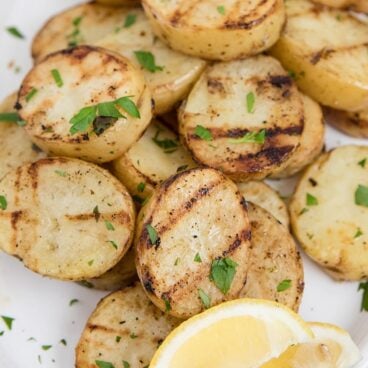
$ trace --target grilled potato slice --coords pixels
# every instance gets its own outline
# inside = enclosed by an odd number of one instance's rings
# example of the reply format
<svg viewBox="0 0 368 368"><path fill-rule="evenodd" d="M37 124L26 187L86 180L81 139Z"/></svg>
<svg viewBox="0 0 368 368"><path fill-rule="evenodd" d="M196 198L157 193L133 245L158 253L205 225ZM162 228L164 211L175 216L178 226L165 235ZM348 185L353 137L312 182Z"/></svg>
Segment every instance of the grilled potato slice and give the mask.
<svg viewBox="0 0 368 368"><path fill-rule="evenodd" d="M324 115L327 122L332 125L339 130L348 135L353 137L360 138L368 138L368 109L361 112L347 112L339 110L328 108L324 108Z"/></svg>
<svg viewBox="0 0 368 368"><path fill-rule="evenodd" d="M290 205L291 222L294 233L306 252L311 258L324 267L327 272L335 278L341 280L359 280L368 278L368 234L366 230L368 221L368 147L362 146L344 146L335 149L321 156L304 174L299 183Z"/></svg>
<svg viewBox="0 0 368 368"><path fill-rule="evenodd" d="M245 283L248 264L250 237L250 228L245 201L238 191L236 185L218 171L207 168L199 168L182 172L170 178L159 186L139 214L135 241L137 254L136 263L138 275L149 297L160 309L180 318L186 318L203 311L206 307L236 298Z"/></svg>
<svg viewBox="0 0 368 368"><path fill-rule="evenodd" d="M148 366L157 348L171 331L179 324L178 320L165 314L155 307L145 295L141 285L137 283L131 287L115 292L102 299L88 320L76 350L76 368L85 368L96 367L96 361L104 361L110 363L115 367L127 366L131 368L143 368Z"/></svg>
<svg viewBox="0 0 368 368"><path fill-rule="evenodd" d="M277 41L285 21L284 5L282 0L253 0L248 2L227 0L218 1L206 0L202 1L192 0L168 0L164 2L160 0L142 0L143 6L156 34L172 48L190 55L217 60L231 60L257 54L267 49Z"/></svg>
<svg viewBox="0 0 368 368"><path fill-rule="evenodd" d="M322 110L319 105L306 95L302 95L305 114L304 127L300 144L288 161L286 166L282 171L271 176L271 178L282 178L291 176L302 170L305 167L312 162L319 156L323 149L325 140L324 139L325 130Z"/></svg>
<svg viewBox="0 0 368 368"><path fill-rule="evenodd" d="M43 275L60 279L77 281L100 276L116 265L122 258L129 248L133 235L135 215L132 199L123 185L107 171L93 164L71 158L45 158L30 164L26 164L7 174L0 182L0 195L4 197L7 205L0 210L0 247L6 252L17 256L22 259L26 267Z"/></svg>
<svg viewBox="0 0 368 368"><path fill-rule="evenodd" d="M322 7L306 0L291 0L286 2L288 21L280 39L269 52L280 60L284 66L296 76L296 82L303 92L322 104L337 109L352 111L358 111L368 108L368 56L366 44L368 37L368 25L360 21L348 12Z"/></svg>
<svg viewBox="0 0 368 368"><path fill-rule="evenodd" d="M256 205L261 207L266 210L271 214L281 223L288 228L290 223L288 211L286 205L277 192L272 188L264 182L256 181L250 181L243 183L238 183L237 185L240 192L242 194L246 201L250 201Z"/></svg>
<svg viewBox="0 0 368 368"><path fill-rule="evenodd" d="M132 246L119 263L110 270L100 276L96 278L85 280L83 284L89 285L88 287L97 289L102 290L114 291L120 289L129 285L138 278L137 277L135 262L135 254L134 249Z"/></svg>
<svg viewBox="0 0 368 368"><path fill-rule="evenodd" d="M4 177L6 173L19 166L25 163L34 161L40 158L45 157L45 153L32 143L24 129L13 122L0 121L0 144L1 148L0 153L0 179ZM0 105L0 114L3 113L15 112L14 106L16 102L17 94L13 93L6 98Z"/></svg>
<svg viewBox="0 0 368 368"><path fill-rule="evenodd" d="M255 179L260 180L280 170L299 144L303 130L304 110L302 99L292 79L281 66L279 62L271 57L261 55L240 61L218 63L206 69L185 102L181 106L179 113L179 129L183 139L196 161L221 170L235 180L242 181Z"/></svg>
<svg viewBox="0 0 368 368"><path fill-rule="evenodd" d="M117 178L124 184L137 202L140 203L152 194L156 186L161 183L169 177L179 172L195 166L195 164L187 151L180 143L177 135L172 132L158 121L154 120L140 139L129 150L129 151L112 163L112 171Z"/></svg>
<svg viewBox="0 0 368 368"><path fill-rule="evenodd" d="M250 261L246 283L239 296L244 297L272 300L283 304L296 311L298 311L302 296L304 287L304 281L303 264L295 243L288 230L275 218L266 210L252 203L248 203L248 210L251 226L252 237L251 244Z"/></svg>
<svg viewBox="0 0 368 368"><path fill-rule="evenodd" d="M58 14L51 18L44 24L35 37L32 44L32 56L35 61L39 61L47 55L56 51L80 44L91 44L116 31L120 27L124 26L126 18L131 11L131 8L106 6L95 2L89 2L72 7ZM132 3L133 1L125 0Z"/></svg>
<svg viewBox="0 0 368 368"><path fill-rule="evenodd" d="M148 20L141 9L135 9L129 13L137 16L137 21L131 26L127 28L122 28L119 32L115 32L100 40L95 44L123 55L127 57L139 67L141 67L148 85L152 91L152 95L155 101L155 113L162 114L171 110L177 102L185 98L205 67L207 63L200 59L185 55L176 51L172 50L155 37ZM137 59L136 52L143 52L147 55L153 54L155 62L155 66L145 67L141 66Z"/></svg>
<svg viewBox="0 0 368 368"><path fill-rule="evenodd" d="M366 0L314 0L314 2L318 3L332 7L341 8L346 8L360 12L368 12L368 4Z"/></svg>
<svg viewBox="0 0 368 368"><path fill-rule="evenodd" d="M34 142L52 155L77 157L82 159L99 163L110 161L120 156L130 148L139 138L151 120L152 110L150 91L146 85L142 73L131 64L126 58L99 48L87 46L81 46L55 53L50 55L32 69L24 80L19 93L17 105L21 118L27 122L26 129ZM107 113L100 110L99 104L113 101L127 96L140 112L140 117L125 109L115 104L115 112L111 115L110 106ZM71 121L78 116L81 127L75 134L71 131ZM81 110L97 106L99 110L94 115L90 112L86 115ZM52 71L57 71L63 84L58 86L52 75ZM29 101L27 95L33 90L38 91Z"/></svg>

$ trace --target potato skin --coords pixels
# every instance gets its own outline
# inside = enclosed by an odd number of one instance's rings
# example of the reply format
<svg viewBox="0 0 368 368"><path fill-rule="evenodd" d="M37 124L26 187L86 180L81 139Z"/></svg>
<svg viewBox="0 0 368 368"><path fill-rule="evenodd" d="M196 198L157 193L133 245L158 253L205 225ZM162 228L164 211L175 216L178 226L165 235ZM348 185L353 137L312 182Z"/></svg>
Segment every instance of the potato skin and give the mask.
<svg viewBox="0 0 368 368"><path fill-rule="evenodd" d="M358 111L368 108L368 79L366 71L366 42L368 35L368 25L361 22L348 12L326 8L305 0L291 0L286 2L288 21L280 38L270 50L270 54L279 59L285 68L293 72L296 76L296 83L303 92L321 104L337 109L352 111Z"/></svg>
<svg viewBox="0 0 368 368"><path fill-rule="evenodd" d="M17 167L29 162L35 161L46 156L46 154L33 144L23 127L21 127L14 123L10 123L0 122L0 144L1 148L0 153L0 180L4 177L6 173ZM14 107L18 95L14 93L5 98L0 104L0 113L12 112L16 111Z"/></svg>
<svg viewBox="0 0 368 368"><path fill-rule="evenodd" d="M152 114L151 94L140 71L135 68L126 58L103 49L89 46L80 46L75 48L61 51L48 56L31 70L23 81L18 97L17 105L20 116L27 122L26 129L32 140L40 147L52 155L75 157L98 163L108 162L122 155L141 135L150 121ZM140 113L140 118L135 118L123 111L127 119L119 118L109 127L100 134L94 134L92 124L86 131L71 135L70 130L70 119L84 107L114 100L124 96L132 96L131 100L135 103ZM57 87L51 73L53 69L58 70L63 79L63 86ZM39 92L28 102L26 97L32 88L36 88Z"/></svg>
<svg viewBox="0 0 368 368"><path fill-rule="evenodd" d="M288 229L290 221L287 206L281 198L279 194L275 190L265 183L260 181L248 181L250 182L238 183L237 185L241 194L242 194L246 201L250 201L255 205L263 208L272 215L281 223Z"/></svg>
<svg viewBox="0 0 368 368"><path fill-rule="evenodd" d="M0 182L0 194L7 199L7 208L0 211L0 248L9 254L14 255L23 260L24 265L37 273L57 279L77 281L100 276L116 265L128 250L133 238L135 211L132 199L123 185L107 171L93 164L74 159L60 157L43 159L22 166L7 174Z"/></svg>
<svg viewBox="0 0 368 368"><path fill-rule="evenodd" d="M324 116L327 122L328 123L344 133L350 136L358 138L368 138L368 109L361 112L347 112L339 110L335 110L330 108L325 107L323 111L324 111Z"/></svg>
<svg viewBox="0 0 368 368"><path fill-rule="evenodd" d="M368 148L364 146L342 146L323 155L305 171L300 180L290 204L290 212L292 229L297 239L307 254L316 262L322 266L327 273L337 280L357 280L368 279L368 257L366 225L368 221L368 208L355 203L355 194L359 185L366 185L368 181L368 168L361 161L368 158ZM313 196L315 199L308 205L307 196Z"/></svg>
<svg viewBox="0 0 368 368"><path fill-rule="evenodd" d="M299 144L303 130L304 118L304 109L302 99L292 79L277 60L268 56L261 55L239 61L217 63L207 68L187 98L181 106L178 113L180 134L183 141L198 163L218 169L236 181L261 180L271 174L281 171ZM249 134L260 134L264 133L264 140L260 142L237 142ZM200 126L208 130L211 136L207 141L195 132ZM252 111L248 111L247 97L253 93Z"/></svg>
<svg viewBox="0 0 368 368"><path fill-rule="evenodd" d="M279 172L271 176L270 178L285 178L294 175L312 162L319 156L323 149L325 142L325 132L324 119L321 107L306 95L302 95L305 114L304 127L300 144L288 161L286 167Z"/></svg>
<svg viewBox="0 0 368 368"><path fill-rule="evenodd" d="M142 4L156 34L172 48L187 54L211 60L234 60L261 53L277 41L285 21L284 5L282 0L257 0L251 9L247 2L240 5L240 1L235 5L231 4L227 7L227 1L223 2L225 14L221 13L211 1L194 2L189 0L169 1L164 4L157 0L143 0Z"/></svg>
<svg viewBox="0 0 368 368"><path fill-rule="evenodd" d="M143 368L148 366L155 352L160 344L173 329L178 325L180 321L162 312L152 304L145 294L140 284L136 283L119 291L112 293L101 300L89 318L76 349L76 368L86 368L95 367L95 360L101 360L110 362L116 367L122 367L122 360L129 363L131 368Z"/></svg>
<svg viewBox="0 0 368 368"><path fill-rule="evenodd" d="M248 209L251 226L252 238L251 242L250 263L246 283L239 297L245 297L271 300L282 303L297 312L301 302L304 286L304 277L303 266L301 258L294 241L288 230L281 224L268 212L264 209L250 202L248 202ZM290 280L290 286L287 290L278 292L277 287L283 280Z"/></svg>
<svg viewBox="0 0 368 368"><path fill-rule="evenodd" d="M198 290L202 289L211 299L211 305L215 305L227 300L237 298L246 278L250 240L250 230L245 201L238 191L236 185L218 171L207 168L198 168L179 173L171 177L157 188L154 194L142 208L138 216L135 241L137 255L136 264L139 277L149 298L162 310L178 318L187 318L206 309L199 298ZM209 278L213 261L226 257L237 263L236 271L228 292L224 295ZM153 226L158 237L153 246L147 225ZM202 261L195 260L198 254Z"/></svg>
<svg viewBox="0 0 368 368"><path fill-rule="evenodd" d="M164 126L157 120L153 120L141 138L122 156L112 162L111 166L113 174L125 185L133 197L140 203L153 194L154 188L168 178L180 171L192 168L196 166L190 155L187 151L181 144L177 135ZM157 145L154 141L155 137L161 142L165 140L169 140L177 146L167 150Z"/></svg>

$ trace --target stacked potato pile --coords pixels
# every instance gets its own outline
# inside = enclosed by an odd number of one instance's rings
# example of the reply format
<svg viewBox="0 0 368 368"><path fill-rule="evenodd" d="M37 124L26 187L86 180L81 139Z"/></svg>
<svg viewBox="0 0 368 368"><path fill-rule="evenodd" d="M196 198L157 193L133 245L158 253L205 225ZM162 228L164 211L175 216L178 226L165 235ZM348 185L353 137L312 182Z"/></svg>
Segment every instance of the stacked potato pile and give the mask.
<svg viewBox="0 0 368 368"><path fill-rule="evenodd" d="M101 289L120 290L104 298L90 318L77 349L77 367L97 367L96 362L110 361L120 367L124 355L124 367L146 367L162 339L181 321L223 301L244 297L276 300L298 311L304 287L302 263L289 229L289 216L286 206L277 193L261 180L268 178L285 178L302 171L306 166L290 206L292 230L306 252L335 278L346 280L365 280L368 276L368 146L346 146L321 155L324 144L324 122L321 104L328 119L349 135L368 137L368 55L367 51L368 25L349 10L333 9L321 4L347 6L357 11L368 11L364 1L332 1L280 0L224 1L164 0L144 0L141 8L138 1L101 0L76 6L50 19L37 34L32 45L34 64L17 93L5 100L0 109L2 150L0 156L0 249L21 259L26 267L45 276L78 282Z"/></svg>

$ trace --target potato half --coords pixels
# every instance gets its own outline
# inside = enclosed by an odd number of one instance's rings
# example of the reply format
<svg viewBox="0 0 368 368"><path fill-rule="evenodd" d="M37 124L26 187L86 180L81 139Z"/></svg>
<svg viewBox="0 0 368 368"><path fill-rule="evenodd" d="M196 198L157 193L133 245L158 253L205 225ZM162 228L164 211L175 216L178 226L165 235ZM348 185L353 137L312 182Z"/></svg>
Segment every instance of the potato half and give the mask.
<svg viewBox="0 0 368 368"><path fill-rule="evenodd" d="M255 179L260 180L271 174L281 170L300 142L303 129L304 115L303 101L293 81L277 60L271 57L261 55L240 61L218 63L207 68L179 110L179 130L185 143L191 152L195 160L205 165L219 169L235 180L242 181Z"/></svg>
<svg viewBox="0 0 368 368"><path fill-rule="evenodd" d="M269 52L281 61L285 68L296 76L296 82L303 92L322 104L337 109L352 111L358 111L368 108L368 56L366 43L368 38L368 25L360 21L348 12L324 7L305 0L288 0L285 4L287 8L288 20L285 28L279 40Z"/></svg>
<svg viewBox="0 0 368 368"><path fill-rule="evenodd" d="M306 252L311 258L324 267L327 272L335 278L341 280L359 280L368 278L368 234L367 230L368 216L368 147L362 146L344 146L335 149L323 155L307 169L299 183L290 205L291 224L294 233Z"/></svg>
<svg viewBox="0 0 368 368"><path fill-rule="evenodd" d="M281 198L279 194L272 188L264 182L256 181L250 181L243 183L238 183L237 185L241 194L242 194L246 201L249 201L258 206L262 207L275 217L278 221L288 228L290 223L288 211L285 202Z"/></svg>
<svg viewBox="0 0 368 368"><path fill-rule="evenodd" d="M26 130L37 145L52 155L75 157L99 163L110 161L120 156L130 148L139 138L149 123L152 115L151 95L141 72L134 66L126 58L103 49L87 46L80 46L75 48L61 51L51 54L33 68L24 79L19 93L17 105L21 118L27 122ZM139 112L140 116L135 116L130 112L119 106L112 115L110 108L101 112L99 104L111 102L124 97L134 103ZM74 134L71 130L73 121L76 117L80 118L81 129ZM96 113L90 112L84 114L82 109L96 108L100 109ZM27 97L32 90L37 91L31 99ZM55 73L59 75L59 79L55 77ZM121 114L115 115L116 111Z"/></svg>
<svg viewBox="0 0 368 368"><path fill-rule="evenodd" d="M137 279L137 274L135 264L135 254L134 249L132 246L127 252L119 263L110 270L105 273L99 277L86 280L84 280L83 284L91 288L102 290L113 291L118 290L129 285Z"/></svg>
<svg viewBox="0 0 368 368"><path fill-rule="evenodd" d="M138 217L135 243L137 255L136 262L138 275L150 299L161 309L179 318L187 318L202 311L206 308L237 297L246 280L250 239L250 228L245 201L238 191L236 185L218 171L207 168L199 168L182 172L170 178L157 188L154 194L142 209Z"/></svg>
<svg viewBox="0 0 368 368"><path fill-rule="evenodd" d="M126 28L122 27L119 31L110 34L96 43L97 45L116 52L127 57L139 67L140 67L151 90L153 98L155 101L155 113L162 114L172 109L177 102L185 98L205 67L207 63L200 59L180 53L171 49L154 35L149 22L142 10L138 8L130 11L129 14L136 16L136 20L134 24ZM154 65L148 66L142 66L139 62L135 52L143 52L146 57L152 55L154 58Z"/></svg>
<svg viewBox="0 0 368 368"><path fill-rule="evenodd" d="M1 148L0 153L0 179L4 177L6 173L28 162L36 161L38 159L46 156L46 154L40 150L37 146L33 144L23 127L19 126L13 122L0 121L0 144ZM16 93L13 93L3 100L0 104L0 113L13 113L16 111L14 107L17 97Z"/></svg>
<svg viewBox="0 0 368 368"><path fill-rule="evenodd" d="M113 293L101 300L88 320L76 349L76 368L86 368L97 367L96 360L112 364L113 367L143 368L148 366L156 350L169 333L179 324L178 320L162 312L152 304L145 294L140 283Z"/></svg>
<svg viewBox="0 0 368 368"><path fill-rule="evenodd" d="M368 2L365 0L312 0L317 3L318 3L332 7L341 8L346 8L360 12L368 12Z"/></svg>
<svg viewBox="0 0 368 368"><path fill-rule="evenodd" d="M46 158L20 167L6 175L0 182L0 194L6 204L0 207L0 248L6 252L22 259L26 267L38 273L58 279L79 281L100 276L116 265L128 250L133 237L135 214L133 202L125 187L107 171L93 164L71 158Z"/></svg>
<svg viewBox="0 0 368 368"><path fill-rule="evenodd" d="M91 44L112 33L119 27L123 27L127 16L131 12L131 8L106 6L95 2L89 2L72 7L63 11L49 19L38 32L33 40L32 47L32 55L35 61L38 62L47 55L56 51L81 44Z"/></svg>
<svg viewBox="0 0 368 368"><path fill-rule="evenodd" d="M319 156L323 149L325 142L325 130L323 113L320 105L307 96L302 94L305 114L304 127L300 144L289 159L285 168L281 171L271 176L271 178L282 178L294 175L312 162Z"/></svg>
<svg viewBox="0 0 368 368"><path fill-rule="evenodd" d="M297 311L301 302L304 286L304 281L303 264L295 243L288 230L281 224L266 210L252 203L248 203L248 210L251 226L252 239L251 242L250 263L246 283L239 297L244 297L271 300L281 303L296 311Z"/></svg>
<svg viewBox="0 0 368 368"><path fill-rule="evenodd" d="M143 6L156 34L172 48L190 55L217 60L229 60L242 58L259 53L267 49L277 41L285 21L284 5L282 0L260 0L242 1L224 0L220 1L206 0L202 1L192 0L142 0Z"/></svg>
<svg viewBox="0 0 368 368"><path fill-rule="evenodd" d="M177 135L172 132L158 121L154 120L150 125L141 138L122 156L112 162L112 171L117 178L124 184L132 195L136 202L141 203L153 193L155 187L171 176L179 172L196 166L186 149L180 143Z"/></svg>
<svg viewBox="0 0 368 368"><path fill-rule="evenodd" d="M353 137L360 138L368 138L368 109L361 112L347 112L339 110L328 108L324 108L324 115L327 122L332 125L339 130L348 135Z"/></svg>

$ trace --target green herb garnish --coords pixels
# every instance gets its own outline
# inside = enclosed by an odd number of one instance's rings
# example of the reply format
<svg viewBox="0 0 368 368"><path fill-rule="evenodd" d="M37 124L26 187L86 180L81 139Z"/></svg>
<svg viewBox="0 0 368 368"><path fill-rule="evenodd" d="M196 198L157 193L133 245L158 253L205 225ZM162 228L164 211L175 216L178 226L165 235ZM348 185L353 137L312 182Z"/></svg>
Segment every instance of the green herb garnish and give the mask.
<svg viewBox="0 0 368 368"><path fill-rule="evenodd" d="M224 15L225 15L225 7L222 5L221 5L217 7L217 10L219 14Z"/></svg>
<svg viewBox="0 0 368 368"><path fill-rule="evenodd" d="M121 340L121 336L116 336L115 340L118 344Z"/></svg>
<svg viewBox="0 0 368 368"><path fill-rule="evenodd" d="M96 359L95 363L98 367L99 368L115 368L113 364L109 362L97 360Z"/></svg>
<svg viewBox="0 0 368 368"><path fill-rule="evenodd" d="M26 122L20 118L20 116L15 112L8 112L4 113L0 113L0 122L11 122L15 123L19 126L25 126L26 124Z"/></svg>
<svg viewBox="0 0 368 368"><path fill-rule="evenodd" d="M128 28L132 26L136 21L137 15L133 14L128 14L125 19L124 26L122 27L127 28Z"/></svg>
<svg viewBox="0 0 368 368"><path fill-rule="evenodd" d="M115 229L112 223L106 220L104 221L105 223L106 229L110 231L114 231Z"/></svg>
<svg viewBox="0 0 368 368"><path fill-rule="evenodd" d="M42 345L41 349L42 347L42 350L46 351L49 350L52 346L53 345Z"/></svg>
<svg viewBox="0 0 368 368"><path fill-rule="evenodd" d="M60 170L55 170L54 172L58 175L62 177L66 177L67 175L68 174L64 171Z"/></svg>
<svg viewBox="0 0 368 368"><path fill-rule="evenodd" d="M358 205L366 207L368 207L368 188L367 186L359 185L355 193L355 204Z"/></svg>
<svg viewBox="0 0 368 368"><path fill-rule="evenodd" d="M13 26L9 27L8 27L5 29L9 32L8 33L15 37L20 39L24 39L25 38L23 34L15 27Z"/></svg>
<svg viewBox="0 0 368 368"><path fill-rule="evenodd" d="M358 165L362 167L363 168L365 168L366 163L367 159L365 158L363 159L362 160L358 162Z"/></svg>
<svg viewBox="0 0 368 368"><path fill-rule="evenodd" d="M309 193L307 193L306 196L306 205L309 206L314 206L319 204L318 201L318 199Z"/></svg>
<svg viewBox="0 0 368 368"><path fill-rule="evenodd" d="M247 111L249 113L253 113L254 111L255 100L255 96L253 92L249 92L246 97Z"/></svg>
<svg viewBox="0 0 368 368"><path fill-rule="evenodd" d="M134 333L131 333L130 336L131 339L135 339L139 336Z"/></svg>
<svg viewBox="0 0 368 368"><path fill-rule="evenodd" d="M130 368L130 365L127 361L123 360L123 368Z"/></svg>
<svg viewBox="0 0 368 368"><path fill-rule="evenodd" d="M292 281L288 279L286 279L282 281L278 284L277 288L277 292L281 292L285 291L291 287L292 283Z"/></svg>
<svg viewBox="0 0 368 368"><path fill-rule="evenodd" d="M26 98L26 102L28 102L35 96L38 91L37 89L33 87L30 92L26 95L25 100Z"/></svg>
<svg viewBox="0 0 368 368"><path fill-rule="evenodd" d="M68 41L68 46L71 47L77 46L82 40L80 29L80 25L83 18L84 17L80 16L78 17L77 17L72 20L72 24L73 28L71 33L66 36L66 37Z"/></svg>
<svg viewBox="0 0 368 368"><path fill-rule="evenodd" d="M142 193L143 192L144 192L146 184L143 182L142 182L138 184L137 187L137 191Z"/></svg>
<svg viewBox="0 0 368 368"><path fill-rule="evenodd" d="M6 210L7 208L7 200L5 196L1 195L0 196L0 209L2 210Z"/></svg>
<svg viewBox="0 0 368 368"><path fill-rule="evenodd" d="M51 74L56 84L59 88L63 86L63 82L62 78L58 69L52 69L51 72Z"/></svg>
<svg viewBox="0 0 368 368"><path fill-rule="evenodd" d="M262 130L258 132L250 132L246 133L243 137L240 138L230 139L230 143L240 144L243 143L249 143L264 144L266 136L266 131L264 130Z"/></svg>
<svg viewBox="0 0 368 368"><path fill-rule="evenodd" d="M179 146L177 142L171 139L166 138L162 139L158 138L161 132L158 128L155 135L152 139L153 142L158 146L163 149L165 153L171 153L176 151L178 147Z"/></svg>
<svg viewBox="0 0 368 368"><path fill-rule="evenodd" d="M361 311L368 311L368 281L363 283L363 282L359 284L358 291L363 290L363 293L361 307Z"/></svg>
<svg viewBox="0 0 368 368"><path fill-rule="evenodd" d="M157 66L156 64L154 55L150 52L142 51L135 51L134 53L140 65L145 69L151 72L151 73L155 73L157 71L161 71L165 68L162 66Z"/></svg>
<svg viewBox="0 0 368 368"><path fill-rule="evenodd" d="M61 339L60 342L62 345L67 346L67 341L65 339Z"/></svg>
<svg viewBox="0 0 368 368"><path fill-rule="evenodd" d="M69 306L73 306L75 304L79 302L79 300L77 299L72 299L71 301L70 299Z"/></svg>
<svg viewBox="0 0 368 368"><path fill-rule="evenodd" d="M212 141L213 139L213 137L211 131L201 125L197 125L195 128L195 132L194 132L196 136L206 141Z"/></svg>
<svg viewBox="0 0 368 368"><path fill-rule="evenodd" d="M165 305L165 312L167 312L171 311L171 306L170 301L166 298L168 297L163 296L162 299L164 301Z"/></svg>
<svg viewBox="0 0 368 368"><path fill-rule="evenodd" d="M354 236L354 238L357 238L363 235L363 233L361 229L359 228L358 228Z"/></svg>
<svg viewBox="0 0 368 368"><path fill-rule="evenodd" d="M194 262L201 263L202 261L202 260L199 253L197 253L194 258Z"/></svg>
<svg viewBox="0 0 368 368"><path fill-rule="evenodd" d="M108 243L109 243L116 249L118 249L118 245L116 244L117 243L111 240L109 240Z"/></svg>
<svg viewBox="0 0 368 368"><path fill-rule="evenodd" d="M154 245L157 243L158 239L158 235L156 230L151 224L147 224L146 227L149 237L151 244Z"/></svg>
<svg viewBox="0 0 368 368"><path fill-rule="evenodd" d="M198 290L199 297L204 307L207 309L211 307L211 298L201 289Z"/></svg>
<svg viewBox="0 0 368 368"><path fill-rule="evenodd" d="M229 258L223 258L221 259L217 259L212 262L210 274L210 280L214 282L217 287L223 294L227 294L230 289L233 280L236 272L236 268L238 264Z"/></svg>
<svg viewBox="0 0 368 368"><path fill-rule="evenodd" d="M1 316L1 317L8 329L8 330L12 330L13 321L16 319L6 316Z"/></svg>

